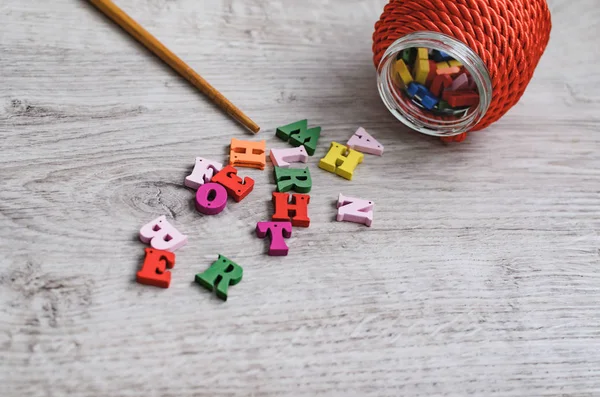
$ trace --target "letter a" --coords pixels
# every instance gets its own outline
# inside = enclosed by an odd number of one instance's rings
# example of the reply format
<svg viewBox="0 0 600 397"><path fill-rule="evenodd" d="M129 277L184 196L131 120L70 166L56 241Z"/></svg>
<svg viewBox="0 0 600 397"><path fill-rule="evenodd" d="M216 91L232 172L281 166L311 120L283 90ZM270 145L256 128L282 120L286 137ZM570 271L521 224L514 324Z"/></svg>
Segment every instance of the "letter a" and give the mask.
<svg viewBox="0 0 600 397"><path fill-rule="evenodd" d="M367 132L364 128L360 127L350 139L347 144L348 147L364 153L374 154L380 156L383 154L384 148L380 143Z"/></svg>

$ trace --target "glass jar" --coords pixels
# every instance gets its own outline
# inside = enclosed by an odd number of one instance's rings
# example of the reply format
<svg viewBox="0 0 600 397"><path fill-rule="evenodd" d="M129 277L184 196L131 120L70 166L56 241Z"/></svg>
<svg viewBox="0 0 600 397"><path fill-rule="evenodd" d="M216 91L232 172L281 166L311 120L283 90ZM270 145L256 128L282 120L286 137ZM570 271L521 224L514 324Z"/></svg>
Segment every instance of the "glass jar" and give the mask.
<svg viewBox="0 0 600 397"><path fill-rule="evenodd" d="M478 124L485 115L491 103L493 90L490 75L484 63L476 53L463 43L442 33L423 31L408 34L398 39L387 48L378 66L378 89L383 102L395 117L412 129L428 135L444 137L449 137L461 134L470 130ZM462 64L463 69L469 76L469 83L479 96L479 102L467 108L438 110L434 109L427 109L407 93L407 88L398 78L397 63L401 58L404 50L426 48L430 54L434 50L447 55Z"/></svg>

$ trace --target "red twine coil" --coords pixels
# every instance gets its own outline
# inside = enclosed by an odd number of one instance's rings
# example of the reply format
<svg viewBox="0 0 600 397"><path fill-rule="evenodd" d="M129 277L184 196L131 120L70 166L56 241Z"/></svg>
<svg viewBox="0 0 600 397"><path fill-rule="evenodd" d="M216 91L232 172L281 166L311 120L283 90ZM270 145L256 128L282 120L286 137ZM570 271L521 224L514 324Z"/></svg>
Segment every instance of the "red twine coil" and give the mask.
<svg viewBox="0 0 600 397"><path fill-rule="evenodd" d="M408 34L423 31L439 32L455 38L470 47L480 57L487 67L492 82L493 94L490 106L484 117L471 131L481 130L501 118L522 96L548 43L551 29L551 17L546 0L392 0L385 7L380 19L376 24L373 36L373 44L374 64L378 66L383 54L394 41ZM454 137L444 139L448 141L462 141L466 137L465 133Z"/></svg>

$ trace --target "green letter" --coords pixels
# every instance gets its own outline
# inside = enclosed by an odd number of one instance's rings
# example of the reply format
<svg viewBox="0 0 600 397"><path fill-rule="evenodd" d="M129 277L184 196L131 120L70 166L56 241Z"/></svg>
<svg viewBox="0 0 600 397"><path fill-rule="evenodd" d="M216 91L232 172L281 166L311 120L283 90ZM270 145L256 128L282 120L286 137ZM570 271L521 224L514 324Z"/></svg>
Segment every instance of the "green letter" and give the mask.
<svg viewBox="0 0 600 397"><path fill-rule="evenodd" d="M226 301L227 299L228 286L237 284L242 280L243 272L243 268L227 258L219 254L219 258L203 273L196 274L195 281L199 284L211 291L216 287L216 296Z"/></svg>
<svg viewBox="0 0 600 397"><path fill-rule="evenodd" d="M310 175L309 168L300 169L286 168L282 168L275 166L275 177L277 185L277 192L286 192L293 190L299 193L309 193L312 186L312 181Z"/></svg>
<svg viewBox="0 0 600 397"><path fill-rule="evenodd" d="M276 136L284 140L297 147L303 145L310 156L314 155L319 137L320 137L321 127L315 127L308 130L308 121L305 119L276 129Z"/></svg>

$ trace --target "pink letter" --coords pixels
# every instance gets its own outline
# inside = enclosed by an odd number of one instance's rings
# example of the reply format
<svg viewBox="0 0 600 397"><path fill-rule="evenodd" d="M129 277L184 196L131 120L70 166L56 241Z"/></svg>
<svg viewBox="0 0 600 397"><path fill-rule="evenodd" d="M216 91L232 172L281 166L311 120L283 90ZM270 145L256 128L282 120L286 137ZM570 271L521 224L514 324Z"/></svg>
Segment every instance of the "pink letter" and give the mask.
<svg viewBox="0 0 600 397"><path fill-rule="evenodd" d="M370 227L373 219L374 202L356 198L346 197L341 194L339 194L337 206L338 210L337 221L346 221L365 224L366 226Z"/></svg>
<svg viewBox="0 0 600 397"><path fill-rule="evenodd" d="M303 145L298 147L282 149L270 149L270 157L273 164L281 168L289 168L291 163L296 163L300 162L305 163L308 161L308 155Z"/></svg>
<svg viewBox="0 0 600 397"><path fill-rule="evenodd" d="M451 91L455 91L464 90L468 89L469 84L469 80L467 75L468 74L464 73L455 78L453 82L453 83L450 88Z"/></svg>
<svg viewBox="0 0 600 397"><path fill-rule="evenodd" d="M196 157L195 164L192 174L191 174L185 178L185 186L194 189L198 189L202 185L210 181L214 174L218 173L222 168L222 164L215 161L205 159L200 157Z"/></svg>
<svg viewBox="0 0 600 397"><path fill-rule="evenodd" d="M196 194L195 205L197 210L202 213L208 215L215 215L223 211L227 204L228 194L225 188L221 184L211 182L200 186Z"/></svg>
<svg viewBox="0 0 600 397"><path fill-rule="evenodd" d="M268 232L271 237L271 242L268 255L273 256L286 256L288 253L288 247L283 238L290 238L292 233L292 226L291 222L258 222L256 229L256 233L259 238L265 238Z"/></svg>
<svg viewBox="0 0 600 397"><path fill-rule="evenodd" d="M360 127L350 139L347 144L348 147L364 153L374 154L380 156L383 154L384 148L380 143L367 132L364 128Z"/></svg>
<svg viewBox="0 0 600 397"><path fill-rule="evenodd" d="M140 240L145 243L149 243L154 248L160 250L171 251L171 252L181 247L187 243L187 237L179 232L167 221L164 215L143 226L140 230Z"/></svg>

